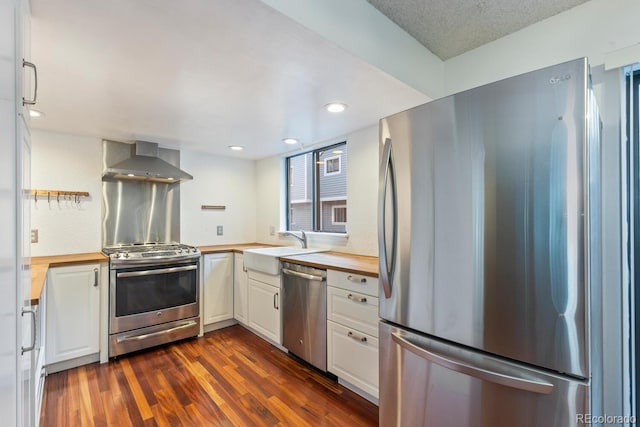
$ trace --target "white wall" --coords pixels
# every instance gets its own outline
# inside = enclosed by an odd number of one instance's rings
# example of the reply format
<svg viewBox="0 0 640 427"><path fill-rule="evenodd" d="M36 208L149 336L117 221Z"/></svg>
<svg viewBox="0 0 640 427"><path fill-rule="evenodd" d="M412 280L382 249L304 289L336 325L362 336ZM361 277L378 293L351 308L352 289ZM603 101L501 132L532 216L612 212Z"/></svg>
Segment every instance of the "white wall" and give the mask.
<svg viewBox="0 0 640 427"><path fill-rule="evenodd" d="M86 191L90 193L90 198L83 198L79 206L72 202L61 200L59 204L54 197L49 204L45 197L39 197L37 204L32 198L32 229L39 230L39 243L32 244L32 256L40 256L101 251L102 192L101 170L102 147L101 139L35 130L32 135L32 189ZM181 183L181 242L194 245L207 245L255 241L256 210L255 177L255 161L226 158L181 150L181 167L194 176L194 180ZM203 204L227 205L226 211L203 211L199 208ZM216 225L223 225L224 236L216 236Z"/></svg>
<svg viewBox="0 0 640 427"><path fill-rule="evenodd" d="M454 93L504 78L580 57L587 56L592 66L604 63L605 54L636 44L640 41L640 26L637 21L640 14L640 0L591 0L581 5L466 53L450 59L444 63L445 88L448 94Z"/></svg>
<svg viewBox="0 0 640 427"><path fill-rule="evenodd" d="M348 213L347 238L319 233L309 234L309 245L313 247L321 247L343 252L377 256L377 210L378 164L378 127L376 125L352 133L345 136L320 143L316 146L329 145L347 140L348 151L347 182L347 209ZM286 197L282 174L284 162L281 155L257 161L256 172L256 183L258 208L257 225L257 240L261 242L285 245L297 245L296 241L289 237L281 237L277 234L270 236L270 227L274 227L276 231L286 229L285 218Z"/></svg>
<svg viewBox="0 0 640 427"><path fill-rule="evenodd" d="M256 181L255 185L256 191L256 207L257 211L256 220L256 240L259 242L277 244L286 244L285 240L279 240L276 234L271 235L271 229L276 231L285 229L284 210L281 208L285 201L284 186L281 180L281 173L283 166L282 158L279 156L275 156L256 161Z"/></svg>
<svg viewBox="0 0 640 427"><path fill-rule="evenodd" d="M101 244L101 140L97 138L79 136L32 130L32 189L75 191L85 191L90 193L90 197L82 198L79 206L72 201L60 200L59 204L54 197L49 204L46 197L39 197L37 203L32 198L31 203L32 223L30 228L39 230L39 242L31 245L31 256L39 256L100 251Z"/></svg>
<svg viewBox="0 0 640 427"><path fill-rule="evenodd" d="M194 180L181 183L181 242L192 245L212 245L232 243L254 242L256 238L256 195L255 162L251 160L245 160L215 156L207 154L181 150L181 168L194 176ZM226 205L226 210L202 210L200 205ZM223 225L223 236L216 236L216 225Z"/></svg>

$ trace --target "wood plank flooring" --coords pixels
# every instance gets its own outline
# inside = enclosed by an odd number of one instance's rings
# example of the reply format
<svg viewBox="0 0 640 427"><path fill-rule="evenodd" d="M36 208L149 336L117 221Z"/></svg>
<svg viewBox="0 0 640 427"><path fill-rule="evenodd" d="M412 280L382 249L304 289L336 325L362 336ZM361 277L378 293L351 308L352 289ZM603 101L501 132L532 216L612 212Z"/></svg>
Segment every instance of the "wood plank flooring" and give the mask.
<svg viewBox="0 0 640 427"><path fill-rule="evenodd" d="M301 363L240 326L236 325L206 334L201 338L188 340L122 357L107 364L93 364L49 375L46 380L43 404L41 426L265 426L378 426L378 408L374 405L311 368Z"/></svg>

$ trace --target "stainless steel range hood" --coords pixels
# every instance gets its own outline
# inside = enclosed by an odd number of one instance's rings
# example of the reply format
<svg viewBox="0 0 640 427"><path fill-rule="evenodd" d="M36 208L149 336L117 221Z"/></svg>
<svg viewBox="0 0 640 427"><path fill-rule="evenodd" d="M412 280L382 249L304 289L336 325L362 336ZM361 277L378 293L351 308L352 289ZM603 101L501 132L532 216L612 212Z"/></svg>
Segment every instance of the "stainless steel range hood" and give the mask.
<svg viewBox="0 0 640 427"><path fill-rule="evenodd" d="M159 150L158 144L144 141L136 141L131 147L131 156L128 158L106 168L103 173L103 178L138 180L171 183L193 179L193 176L183 171L177 167L158 157Z"/></svg>

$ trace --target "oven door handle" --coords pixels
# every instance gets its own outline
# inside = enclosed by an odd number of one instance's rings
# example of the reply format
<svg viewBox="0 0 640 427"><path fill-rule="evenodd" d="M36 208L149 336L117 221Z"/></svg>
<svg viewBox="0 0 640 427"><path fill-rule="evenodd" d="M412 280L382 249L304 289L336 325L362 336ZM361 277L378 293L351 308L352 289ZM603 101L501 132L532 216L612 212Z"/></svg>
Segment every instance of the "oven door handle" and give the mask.
<svg viewBox="0 0 640 427"><path fill-rule="evenodd" d="M195 270L199 267L196 265L188 265L190 266L175 267L159 269L150 270L136 271L123 272L117 273L117 278L137 277L142 276L156 275L187 271Z"/></svg>
<svg viewBox="0 0 640 427"><path fill-rule="evenodd" d="M179 330L191 327L197 324L197 322L192 320L188 322L172 328L155 332L137 335L129 335L117 337L116 341L119 343L124 341L139 340L143 340L152 337L169 333Z"/></svg>

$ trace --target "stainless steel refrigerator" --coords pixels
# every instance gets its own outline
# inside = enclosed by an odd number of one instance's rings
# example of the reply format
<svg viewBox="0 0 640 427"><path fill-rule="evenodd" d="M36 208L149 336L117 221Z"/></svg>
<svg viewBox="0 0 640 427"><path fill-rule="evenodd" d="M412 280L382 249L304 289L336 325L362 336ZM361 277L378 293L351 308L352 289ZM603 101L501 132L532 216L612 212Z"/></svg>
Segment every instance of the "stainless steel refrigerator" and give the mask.
<svg viewBox="0 0 640 427"><path fill-rule="evenodd" d="M479 427L541 427L581 425L600 413L600 238L599 117L590 86L588 63L583 58L511 78L443 98L380 120L381 156L379 198L380 312L380 426Z"/></svg>

